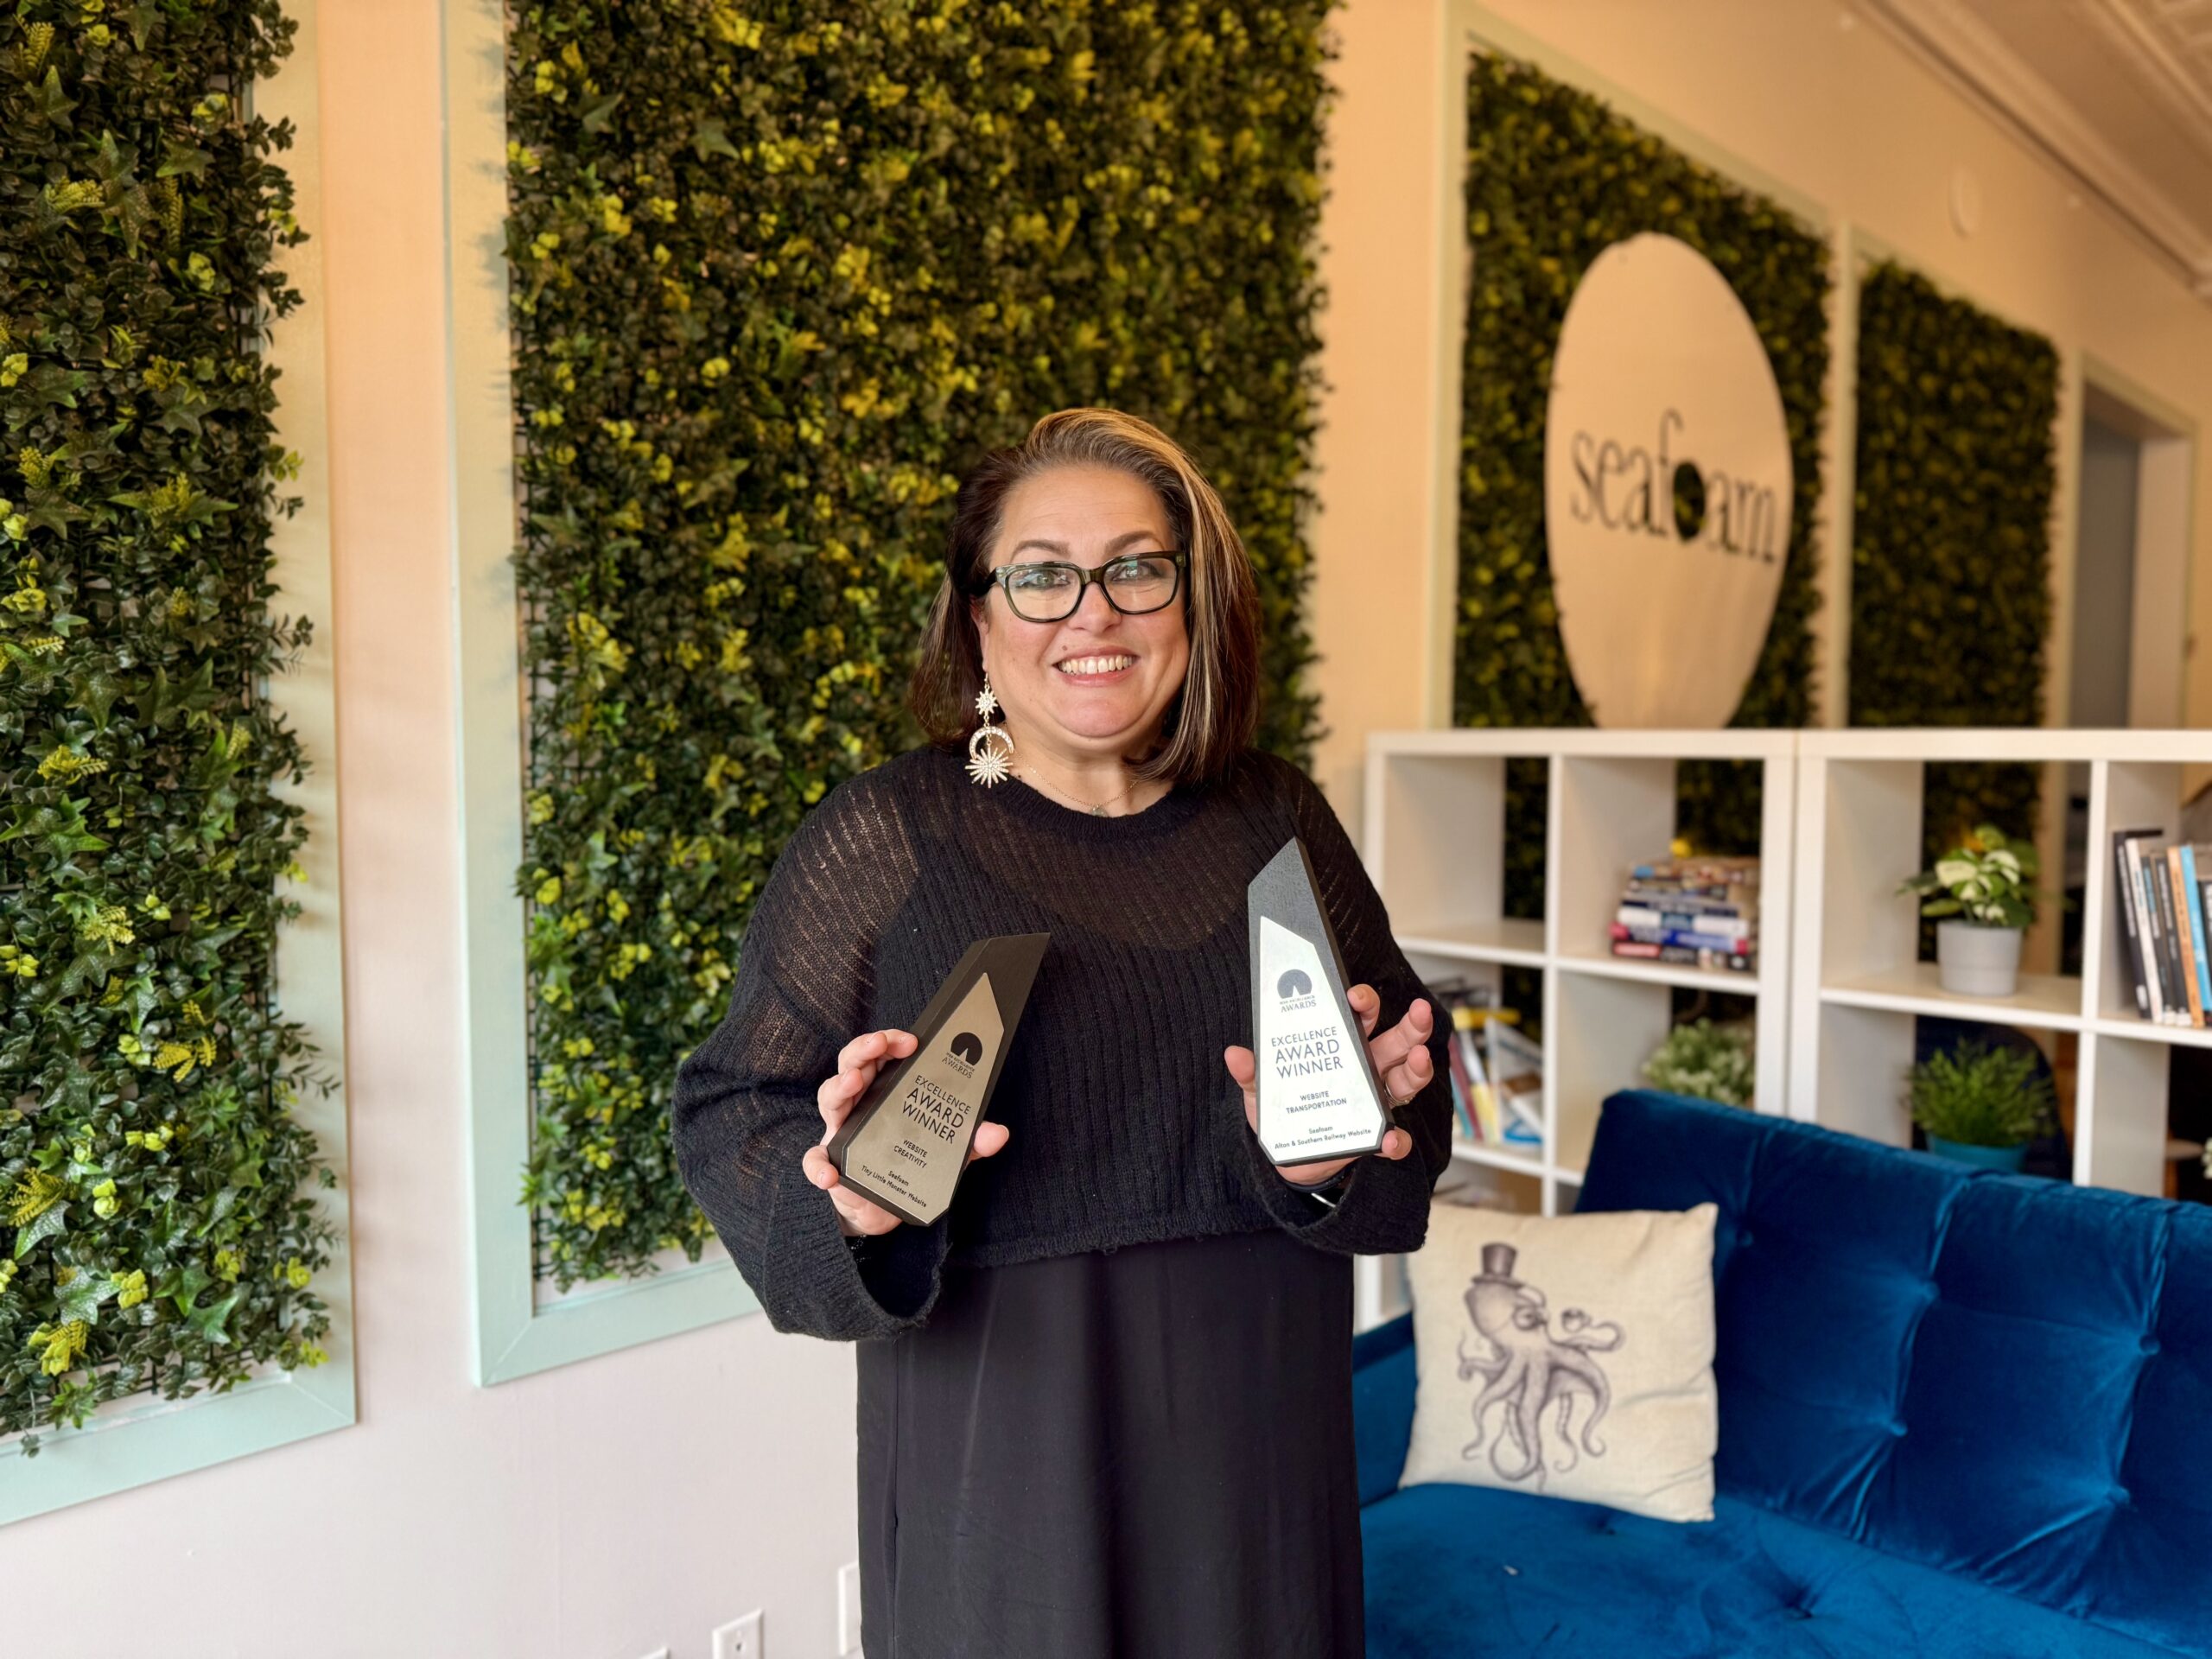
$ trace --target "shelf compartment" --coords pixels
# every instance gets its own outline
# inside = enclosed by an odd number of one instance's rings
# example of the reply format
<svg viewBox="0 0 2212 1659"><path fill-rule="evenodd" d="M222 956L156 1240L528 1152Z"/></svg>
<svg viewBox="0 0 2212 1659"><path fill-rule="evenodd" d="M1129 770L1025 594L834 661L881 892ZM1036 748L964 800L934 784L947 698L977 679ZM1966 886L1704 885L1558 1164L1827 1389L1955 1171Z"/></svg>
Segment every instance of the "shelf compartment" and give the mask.
<svg viewBox="0 0 2212 1659"><path fill-rule="evenodd" d="M1819 998L1825 1004L2055 1029L2080 1030L2084 1027L2082 982L2074 976L2022 973L2015 995L2002 999L1965 995L1942 989L1938 963L1915 962L1822 984Z"/></svg>
<svg viewBox="0 0 2212 1659"><path fill-rule="evenodd" d="M1439 955L1482 961L1521 963L1543 948L1541 923L1505 918L1503 911L1508 758L1496 754L1401 753L1371 747L1364 806L1363 858L1390 916L1405 934Z"/></svg>
<svg viewBox="0 0 2212 1659"><path fill-rule="evenodd" d="M1417 931L1398 934L1398 944L1409 956L1417 953L1458 961L1541 968L1544 960L1544 925L1541 920L1503 918L1441 925L1422 924Z"/></svg>
<svg viewBox="0 0 2212 1659"><path fill-rule="evenodd" d="M1540 1176L1544 1171L1541 1148L1531 1147L1522 1151L1512 1149L1510 1143L1502 1146L1455 1138L1451 1145L1452 1156L1458 1160L1486 1167Z"/></svg>
<svg viewBox="0 0 2212 1659"><path fill-rule="evenodd" d="M1606 952L1561 952L1556 959L1560 967L1569 971L1658 984L1742 995L1757 995L1761 988L1762 975L1758 972L1738 972L1615 957Z"/></svg>
<svg viewBox="0 0 2212 1659"><path fill-rule="evenodd" d="M2169 1135L2169 1073L2172 1046L2164 1040L2097 1034L2084 1039L2076 1105L2075 1182L2154 1197L2164 1195ZM2190 1032L2145 1026L2145 1032L2185 1038Z"/></svg>

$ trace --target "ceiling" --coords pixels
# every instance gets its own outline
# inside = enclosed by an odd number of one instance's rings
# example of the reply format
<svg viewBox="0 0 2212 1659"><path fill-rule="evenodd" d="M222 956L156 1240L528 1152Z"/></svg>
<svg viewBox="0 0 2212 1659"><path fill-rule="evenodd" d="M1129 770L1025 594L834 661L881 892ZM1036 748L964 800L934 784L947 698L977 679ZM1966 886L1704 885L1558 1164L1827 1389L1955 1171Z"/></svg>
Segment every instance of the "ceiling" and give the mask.
<svg viewBox="0 0 2212 1659"><path fill-rule="evenodd" d="M2199 296L2212 301L2212 0L1860 0L1860 9L2064 171L2078 188L2115 213L2180 273Z"/></svg>

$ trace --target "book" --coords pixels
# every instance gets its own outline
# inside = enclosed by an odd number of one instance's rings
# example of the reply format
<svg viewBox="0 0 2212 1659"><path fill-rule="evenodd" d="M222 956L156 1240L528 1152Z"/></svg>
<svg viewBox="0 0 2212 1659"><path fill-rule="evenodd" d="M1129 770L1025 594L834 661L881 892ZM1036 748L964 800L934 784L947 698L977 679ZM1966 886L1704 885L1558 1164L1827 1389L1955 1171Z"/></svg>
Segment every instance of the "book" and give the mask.
<svg viewBox="0 0 2212 1659"><path fill-rule="evenodd" d="M2200 1009L2199 1026L2206 1025L2212 1012L2212 945L2209 945L2206 936L2207 925L2197 845L2183 842L2178 849L2182 882L2192 925L2193 964Z"/></svg>
<svg viewBox="0 0 2212 1659"><path fill-rule="evenodd" d="M1663 908L1657 906L1624 903L1617 909L1615 921L1627 926L1699 931L1731 939L1747 939L1754 931L1752 922L1745 918L1686 909Z"/></svg>
<svg viewBox="0 0 2212 1659"><path fill-rule="evenodd" d="M2166 870L2175 909L2177 969L2183 985L2183 1005L2188 1010L2190 1024L2201 1028L2205 1023L2205 1010L2196 974L2198 944L2191 924L2191 908L2187 897L2195 885L2184 874L2182 844L2174 842L2165 848Z"/></svg>
<svg viewBox="0 0 2212 1659"><path fill-rule="evenodd" d="M2152 927L2159 954L2158 963L2165 1024L2186 1025L2186 1003L2179 971L2179 958L2171 891L2162 843L2143 849L2146 896L2152 911Z"/></svg>
<svg viewBox="0 0 2212 1659"><path fill-rule="evenodd" d="M1504 1123L1501 1140L1508 1145L1541 1146L1541 1096L1543 1083L1543 1056L1541 1047L1515 1027L1497 1021L1486 1025L1484 1034L1489 1049L1488 1062Z"/></svg>
<svg viewBox="0 0 2212 1659"><path fill-rule="evenodd" d="M1452 1047L1470 1077L1470 1092L1475 1111L1479 1138L1492 1144L1502 1141L1503 1128L1495 1093L1474 1034L1478 1026L1471 1022L1460 1022L1456 1010Z"/></svg>
<svg viewBox="0 0 2212 1659"><path fill-rule="evenodd" d="M1480 1138L1471 1109L1470 1087L1454 1044L1447 1043L1447 1063L1454 1112L1452 1132L1455 1138L1478 1141Z"/></svg>
<svg viewBox="0 0 2212 1659"><path fill-rule="evenodd" d="M2130 899L2136 910L2151 1018L2155 1023L2166 1024L2165 985L2161 968L2162 954L2157 938L2157 911L2151 896L2143 844L2157 832L2151 832L2129 838L2126 848Z"/></svg>
<svg viewBox="0 0 2212 1659"><path fill-rule="evenodd" d="M2112 836L2114 867L2113 906L2120 923L2120 955L2124 959L2139 1016L2151 1018L2150 1001L2145 982L2142 934L2128 855L2128 842L2157 834L2155 830L2126 830L2115 832Z"/></svg>
<svg viewBox="0 0 2212 1659"><path fill-rule="evenodd" d="M1611 942L1611 954L1618 957L1655 961L1671 965L1681 965L1745 973L1756 972L1756 957L1751 953L1618 939Z"/></svg>
<svg viewBox="0 0 2212 1659"><path fill-rule="evenodd" d="M1710 950L1724 952L1743 952L1749 943L1748 939L1704 931L1670 928L1649 928L1617 922L1610 925L1611 938L1617 941L1626 940L1637 943Z"/></svg>

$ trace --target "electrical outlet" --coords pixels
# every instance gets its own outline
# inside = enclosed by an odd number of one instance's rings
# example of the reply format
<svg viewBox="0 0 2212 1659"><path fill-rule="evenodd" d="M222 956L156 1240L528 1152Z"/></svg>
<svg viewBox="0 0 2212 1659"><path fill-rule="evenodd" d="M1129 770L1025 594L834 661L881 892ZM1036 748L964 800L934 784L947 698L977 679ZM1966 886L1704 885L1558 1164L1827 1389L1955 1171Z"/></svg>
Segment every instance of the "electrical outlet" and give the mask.
<svg viewBox="0 0 2212 1659"><path fill-rule="evenodd" d="M847 1563L838 1573L839 1646L837 1651L841 1658L861 1652L861 1613L858 1562Z"/></svg>
<svg viewBox="0 0 2212 1659"><path fill-rule="evenodd" d="M740 1618L714 1630L711 1637L711 1659L764 1659L763 1634L763 1611L756 1609Z"/></svg>

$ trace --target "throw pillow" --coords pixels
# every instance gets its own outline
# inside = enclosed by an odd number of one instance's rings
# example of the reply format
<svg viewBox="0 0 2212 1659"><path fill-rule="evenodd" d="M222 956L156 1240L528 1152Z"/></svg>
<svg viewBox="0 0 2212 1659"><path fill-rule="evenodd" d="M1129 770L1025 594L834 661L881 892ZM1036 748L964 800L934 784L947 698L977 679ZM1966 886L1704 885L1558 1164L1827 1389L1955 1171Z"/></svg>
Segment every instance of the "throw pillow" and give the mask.
<svg viewBox="0 0 2212 1659"><path fill-rule="evenodd" d="M1716 1206L1707 1202L1685 1212L1628 1211L1536 1218L1442 1203L1434 1205L1425 1246L1408 1259L1416 1352L1415 1418L1401 1484L1451 1482L1545 1493L1670 1521L1711 1520L1718 1433L1713 1256Z"/></svg>

